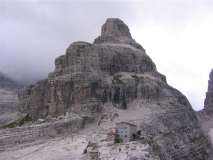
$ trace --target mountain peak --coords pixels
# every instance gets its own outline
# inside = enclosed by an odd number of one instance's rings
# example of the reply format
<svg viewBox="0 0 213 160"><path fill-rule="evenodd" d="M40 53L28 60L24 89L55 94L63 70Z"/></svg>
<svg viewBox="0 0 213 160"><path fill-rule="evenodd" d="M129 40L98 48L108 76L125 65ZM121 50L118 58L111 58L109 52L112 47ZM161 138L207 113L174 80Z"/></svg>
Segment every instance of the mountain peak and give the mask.
<svg viewBox="0 0 213 160"><path fill-rule="evenodd" d="M105 23L102 27L101 37L102 36L108 36L123 37L127 37L131 39L132 39L128 26L120 19L118 18L108 18Z"/></svg>
<svg viewBox="0 0 213 160"><path fill-rule="evenodd" d="M96 44L105 43L125 44L127 44L139 49L143 49L144 51L143 47L134 40L131 35L129 28L121 19L117 18L108 18L104 24L103 25L101 31L101 36L95 39L94 43Z"/></svg>

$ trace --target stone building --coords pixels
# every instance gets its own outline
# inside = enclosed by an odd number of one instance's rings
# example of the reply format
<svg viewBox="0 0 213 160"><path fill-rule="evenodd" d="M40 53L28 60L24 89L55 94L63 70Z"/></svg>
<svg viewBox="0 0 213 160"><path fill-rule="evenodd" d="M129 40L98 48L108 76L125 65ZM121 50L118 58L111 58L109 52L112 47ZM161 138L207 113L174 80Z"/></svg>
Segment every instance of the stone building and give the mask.
<svg viewBox="0 0 213 160"><path fill-rule="evenodd" d="M120 139L122 139L123 142L128 142L132 140L133 140L134 135L136 135L137 127L137 126L131 123L127 122L118 122L120 123L116 123L116 130L118 135Z"/></svg>

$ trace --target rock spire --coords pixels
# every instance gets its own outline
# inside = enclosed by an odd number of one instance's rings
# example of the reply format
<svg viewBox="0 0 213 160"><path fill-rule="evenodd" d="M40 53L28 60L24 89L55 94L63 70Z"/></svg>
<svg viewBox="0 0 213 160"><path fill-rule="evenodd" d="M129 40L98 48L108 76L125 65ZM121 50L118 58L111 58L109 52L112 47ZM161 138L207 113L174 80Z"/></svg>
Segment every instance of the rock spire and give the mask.
<svg viewBox="0 0 213 160"><path fill-rule="evenodd" d="M209 75L208 88L207 92L206 93L206 98L204 102L204 108L205 110L213 112L213 69L212 69Z"/></svg>
<svg viewBox="0 0 213 160"><path fill-rule="evenodd" d="M101 36L95 39L94 43L98 44L101 43L115 43L128 44L140 49L143 49L141 45L136 42L132 37L128 27L123 21L117 18L108 18L102 27L101 32Z"/></svg>

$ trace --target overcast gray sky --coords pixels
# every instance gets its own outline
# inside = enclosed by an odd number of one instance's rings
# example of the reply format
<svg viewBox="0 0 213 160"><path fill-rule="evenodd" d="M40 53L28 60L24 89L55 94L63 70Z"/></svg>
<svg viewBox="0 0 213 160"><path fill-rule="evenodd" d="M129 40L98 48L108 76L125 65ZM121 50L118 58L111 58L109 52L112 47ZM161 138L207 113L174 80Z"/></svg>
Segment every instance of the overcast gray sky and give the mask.
<svg viewBox="0 0 213 160"><path fill-rule="evenodd" d="M133 37L146 49L147 53L155 62L159 71L167 76L168 83L183 92L189 99L194 109L202 109L206 90L207 90L208 75L213 65L213 49L212 45L213 39L213 0L112 0L0 0L0 70L19 80L33 80L46 77L49 71L53 71L54 58L64 53L66 48L74 41L80 40L85 41L92 42L100 33L101 26L107 17L117 17L122 19L130 28Z"/></svg>

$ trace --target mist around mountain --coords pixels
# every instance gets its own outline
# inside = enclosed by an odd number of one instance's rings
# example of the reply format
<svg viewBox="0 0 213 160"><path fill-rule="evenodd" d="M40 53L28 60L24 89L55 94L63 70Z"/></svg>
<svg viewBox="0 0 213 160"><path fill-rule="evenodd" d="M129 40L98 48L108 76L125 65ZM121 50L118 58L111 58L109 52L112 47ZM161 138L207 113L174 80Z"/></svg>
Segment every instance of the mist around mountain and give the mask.
<svg viewBox="0 0 213 160"><path fill-rule="evenodd" d="M1 72L0 73L0 88L9 89L16 89L21 87L22 85L18 82L17 82L5 74Z"/></svg>

